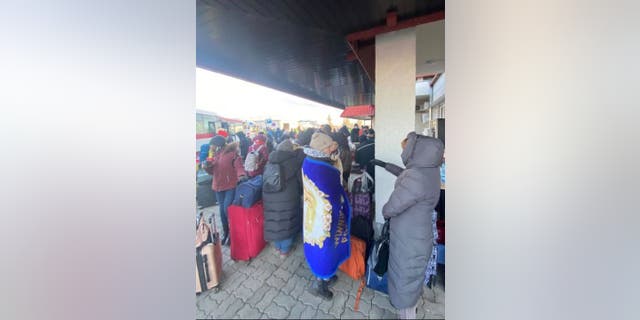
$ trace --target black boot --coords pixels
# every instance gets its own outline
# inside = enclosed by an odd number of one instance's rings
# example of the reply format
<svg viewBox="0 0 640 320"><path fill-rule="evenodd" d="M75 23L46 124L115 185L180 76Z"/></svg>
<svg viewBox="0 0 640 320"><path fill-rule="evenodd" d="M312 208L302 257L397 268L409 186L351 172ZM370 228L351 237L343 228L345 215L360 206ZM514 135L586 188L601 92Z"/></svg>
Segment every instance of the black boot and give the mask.
<svg viewBox="0 0 640 320"><path fill-rule="evenodd" d="M321 279L316 279L309 291L312 295L320 297L326 300L331 300L333 296L333 294L328 288L328 282Z"/></svg>
<svg viewBox="0 0 640 320"><path fill-rule="evenodd" d="M230 242L229 232L229 228L228 224L224 224L223 222L223 235L221 243L223 245L228 246Z"/></svg>
<svg viewBox="0 0 640 320"><path fill-rule="evenodd" d="M226 246L228 244L229 240L229 238L227 234L226 234L224 235L223 236L221 242L221 244Z"/></svg>
<svg viewBox="0 0 640 320"><path fill-rule="evenodd" d="M331 286L336 283L338 278L337 275L335 275L330 278L330 279L326 281L328 286Z"/></svg>

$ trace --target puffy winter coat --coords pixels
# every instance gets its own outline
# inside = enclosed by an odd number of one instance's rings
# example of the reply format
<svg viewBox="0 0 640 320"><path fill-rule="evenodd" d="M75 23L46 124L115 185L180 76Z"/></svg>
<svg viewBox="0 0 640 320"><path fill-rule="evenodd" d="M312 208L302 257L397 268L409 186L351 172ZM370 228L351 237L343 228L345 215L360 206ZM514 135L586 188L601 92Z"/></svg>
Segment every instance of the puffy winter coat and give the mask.
<svg viewBox="0 0 640 320"><path fill-rule="evenodd" d="M271 193L265 192L263 187L264 219L264 238L268 241L276 241L290 238L296 234L300 233L302 224L302 199L301 166L306 156L301 148L294 151L293 146L290 140L284 140L269 156L269 163L277 164L281 165L284 178L284 185L282 191ZM267 181L267 176L262 180Z"/></svg>
<svg viewBox="0 0 640 320"><path fill-rule="evenodd" d="M215 192L229 190L235 188L238 182L238 178L241 176L246 175L243 165L242 159L238 151L238 147L236 143L232 143L225 146L223 150L215 153L213 162L207 167L205 169L208 173L213 175L212 184L212 188Z"/></svg>
<svg viewBox="0 0 640 320"><path fill-rule="evenodd" d="M388 272L388 280L389 294L392 305L398 309L414 307L422 294L426 270L433 245L432 212L439 200L440 188L440 178L439 167L442 161L444 145L440 140L417 134L413 132L408 135L408 140L401 156L406 169L402 169L392 164L387 164L386 169L394 174L398 175L392 194L382 210L384 217L390 219L390 252Z"/></svg>

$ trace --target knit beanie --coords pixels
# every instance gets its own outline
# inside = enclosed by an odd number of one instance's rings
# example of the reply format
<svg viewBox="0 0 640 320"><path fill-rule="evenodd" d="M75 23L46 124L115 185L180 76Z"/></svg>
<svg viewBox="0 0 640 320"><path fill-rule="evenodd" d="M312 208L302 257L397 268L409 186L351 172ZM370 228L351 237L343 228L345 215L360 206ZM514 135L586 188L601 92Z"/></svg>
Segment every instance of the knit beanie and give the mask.
<svg viewBox="0 0 640 320"><path fill-rule="evenodd" d="M281 142L281 143L277 145L276 150L281 151L293 151L294 149L294 147L292 142L290 139L286 139Z"/></svg>
<svg viewBox="0 0 640 320"><path fill-rule="evenodd" d="M312 136L311 140L310 145L311 148L318 151L322 151L336 142L328 135L325 134L321 132L315 132Z"/></svg>
<svg viewBox="0 0 640 320"><path fill-rule="evenodd" d="M222 129L221 129L219 130L218 130L217 134L224 137L225 138L229 137L228 136L228 132Z"/></svg>
<svg viewBox="0 0 640 320"><path fill-rule="evenodd" d="M210 144L215 146L220 147L224 146L226 142L226 140L223 136L219 135L216 135L211 139Z"/></svg>

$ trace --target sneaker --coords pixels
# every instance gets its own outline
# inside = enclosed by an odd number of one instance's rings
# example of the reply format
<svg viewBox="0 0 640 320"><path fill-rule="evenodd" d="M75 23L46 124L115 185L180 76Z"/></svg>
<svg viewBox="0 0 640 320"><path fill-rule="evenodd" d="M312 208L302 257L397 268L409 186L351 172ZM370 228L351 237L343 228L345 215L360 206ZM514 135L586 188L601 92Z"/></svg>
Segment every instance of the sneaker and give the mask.
<svg viewBox="0 0 640 320"><path fill-rule="evenodd" d="M279 254L280 258L284 259L284 258L288 257L291 251L285 252L278 249L277 250Z"/></svg>

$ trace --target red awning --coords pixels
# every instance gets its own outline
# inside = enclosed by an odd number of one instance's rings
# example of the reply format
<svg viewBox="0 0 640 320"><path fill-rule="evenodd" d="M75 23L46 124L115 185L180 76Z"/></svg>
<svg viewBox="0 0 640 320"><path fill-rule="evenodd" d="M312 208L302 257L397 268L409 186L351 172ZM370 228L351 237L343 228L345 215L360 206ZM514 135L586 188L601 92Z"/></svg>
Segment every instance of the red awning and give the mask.
<svg viewBox="0 0 640 320"><path fill-rule="evenodd" d="M374 105L359 105L355 106L349 106L345 108L340 117L346 118L350 118L364 120L368 120L372 118L375 113L375 109Z"/></svg>

